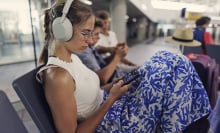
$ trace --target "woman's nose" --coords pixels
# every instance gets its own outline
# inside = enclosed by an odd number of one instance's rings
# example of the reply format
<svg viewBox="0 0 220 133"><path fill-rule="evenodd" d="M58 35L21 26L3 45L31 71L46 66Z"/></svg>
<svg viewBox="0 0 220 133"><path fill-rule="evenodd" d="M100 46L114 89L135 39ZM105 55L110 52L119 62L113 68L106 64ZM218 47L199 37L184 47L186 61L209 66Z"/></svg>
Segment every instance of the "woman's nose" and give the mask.
<svg viewBox="0 0 220 133"><path fill-rule="evenodd" d="M86 42L89 44L93 44L94 41L93 41L92 37L89 37Z"/></svg>

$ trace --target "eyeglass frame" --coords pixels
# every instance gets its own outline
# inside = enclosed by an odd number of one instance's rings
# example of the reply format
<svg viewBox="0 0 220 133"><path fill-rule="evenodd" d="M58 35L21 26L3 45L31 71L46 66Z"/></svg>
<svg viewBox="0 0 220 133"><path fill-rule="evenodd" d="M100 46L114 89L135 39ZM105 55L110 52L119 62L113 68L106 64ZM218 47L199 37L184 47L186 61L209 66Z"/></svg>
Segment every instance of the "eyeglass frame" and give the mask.
<svg viewBox="0 0 220 133"><path fill-rule="evenodd" d="M83 36L87 41L90 37L91 38L94 36L92 31L88 30L81 30L80 32L82 36L83 34Z"/></svg>

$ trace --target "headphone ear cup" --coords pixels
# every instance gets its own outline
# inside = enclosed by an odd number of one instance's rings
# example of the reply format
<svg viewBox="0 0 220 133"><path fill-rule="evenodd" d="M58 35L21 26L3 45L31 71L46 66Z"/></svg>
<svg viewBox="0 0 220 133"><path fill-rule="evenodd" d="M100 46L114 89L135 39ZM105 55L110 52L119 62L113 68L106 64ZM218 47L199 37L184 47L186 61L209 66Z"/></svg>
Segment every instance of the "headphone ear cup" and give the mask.
<svg viewBox="0 0 220 133"><path fill-rule="evenodd" d="M52 24L52 31L53 33L55 38L61 41L66 41L70 40L73 34L73 28L71 23L69 19L67 18L65 18L62 22L61 17L59 17L55 19Z"/></svg>

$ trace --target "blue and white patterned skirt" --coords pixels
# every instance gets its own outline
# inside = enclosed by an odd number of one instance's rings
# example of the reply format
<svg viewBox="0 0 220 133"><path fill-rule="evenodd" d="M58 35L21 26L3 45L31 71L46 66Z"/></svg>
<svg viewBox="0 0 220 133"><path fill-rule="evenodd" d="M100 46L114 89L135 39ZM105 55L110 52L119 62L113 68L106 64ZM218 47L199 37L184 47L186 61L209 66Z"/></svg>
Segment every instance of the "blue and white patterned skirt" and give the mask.
<svg viewBox="0 0 220 133"><path fill-rule="evenodd" d="M200 79L192 64L185 56L172 53L165 51L160 51L155 54L150 60L146 62L139 68L139 72L142 76L136 80L125 94L120 99L116 101L112 107L108 112L98 127L96 131L98 133L154 133L158 125L164 133L173 133L179 131L183 131L187 125L210 113L211 110L209 102L208 97ZM108 96L107 92L104 99Z"/></svg>

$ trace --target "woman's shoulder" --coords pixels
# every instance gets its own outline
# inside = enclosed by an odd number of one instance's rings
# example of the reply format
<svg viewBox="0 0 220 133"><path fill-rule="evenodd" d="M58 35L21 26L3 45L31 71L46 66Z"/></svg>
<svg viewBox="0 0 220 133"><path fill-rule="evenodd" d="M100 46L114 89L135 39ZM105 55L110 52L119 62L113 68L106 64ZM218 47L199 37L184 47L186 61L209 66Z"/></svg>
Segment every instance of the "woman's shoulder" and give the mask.
<svg viewBox="0 0 220 133"><path fill-rule="evenodd" d="M50 66L44 66L38 71L36 77L37 75L37 80L42 83L43 81L48 80L55 82L62 82L64 79L64 81L68 79L66 78L72 78L68 72L68 71L63 68L62 68L58 66L52 65L48 65Z"/></svg>
<svg viewBox="0 0 220 133"><path fill-rule="evenodd" d="M43 71L43 81L44 81L43 85L46 91L50 93L57 94L56 97L60 96L62 95L58 95L61 91L66 93L73 89L75 90L75 83L73 79L69 73L64 69L60 67L51 67Z"/></svg>
<svg viewBox="0 0 220 133"><path fill-rule="evenodd" d="M61 77L62 78L67 76L68 75L68 71L63 68L59 67L52 67L48 68L45 72L47 75L51 75L52 78L60 78Z"/></svg>

